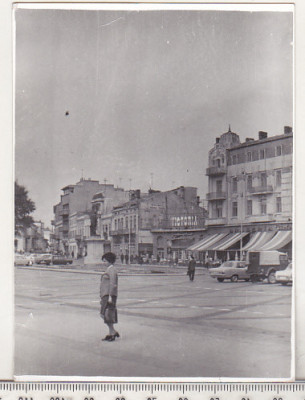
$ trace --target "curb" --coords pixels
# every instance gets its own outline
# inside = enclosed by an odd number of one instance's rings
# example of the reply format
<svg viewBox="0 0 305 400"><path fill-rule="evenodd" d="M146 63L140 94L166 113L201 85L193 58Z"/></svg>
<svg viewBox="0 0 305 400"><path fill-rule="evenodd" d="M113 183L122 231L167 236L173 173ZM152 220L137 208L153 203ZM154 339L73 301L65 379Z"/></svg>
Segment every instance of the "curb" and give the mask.
<svg viewBox="0 0 305 400"><path fill-rule="evenodd" d="M33 270L45 271L58 272L62 272L71 273L82 274L97 275L101 275L102 271L101 272L89 270L86 271L73 269L69 269L61 268L63 269L48 267L44 267L22 266L18 266L16 267L20 269ZM120 276L159 276L186 276L186 274L181 272L176 273L150 272L145 273L129 272L118 272L119 277ZM206 275L203 273L198 273L195 275Z"/></svg>

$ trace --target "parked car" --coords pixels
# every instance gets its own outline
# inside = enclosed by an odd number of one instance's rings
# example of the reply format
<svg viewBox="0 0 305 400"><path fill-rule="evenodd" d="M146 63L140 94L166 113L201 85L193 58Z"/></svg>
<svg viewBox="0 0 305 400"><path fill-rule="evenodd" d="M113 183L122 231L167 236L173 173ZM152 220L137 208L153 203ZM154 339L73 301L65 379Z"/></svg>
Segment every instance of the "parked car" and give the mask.
<svg viewBox="0 0 305 400"><path fill-rule="evenodd" d="M35 257L35 263L39 264L43 264L50 265L52 261L52 255L48 253L44 254L35 254L34 259Z"/></svg>
<svg viewBox="0 0 305 400"><path fill-rule="evenodd" d="M73 263L73 259L70 257L69 257L62 255L53 255L52 258L52 263L56 265L64 265L71 264Z"/></svg>
<svg viewBox="0 0 305 400"><path fill-rule="evenodd" d="M289 284L287 283L292 283L293 279L292 274L292 263L290 263L285 270L277 271L275 274L276 281L284 285Z"/></svg>
<svg viewBox="0 0 305 400"><path fill-rule="evenodd" d="M248 281L250 280L250 276L247 272L247 266L246 262L242 261L225 261L225 262L220 265L220 266L215 268L211 268L209 271L211 277L215 278L219 281L217 282L222 282L226 279L230 279L232 282L236 282L239 280L243 280Z"/></svg>
<svg viewBox="0 0 305 400"><path fill-rule="evenodd" d="M252 282L259 281L267 278L269 284L276 283L276 279L275 275L277 271L283 270L287 268L288 262L288 256L286 253L280 252L276 250L270 251L249 251L248 256L248 264L249 262L248 273L250 274L250 278Z"/></svg>
<svg viewBox="0 0 305 400"><path fill-rule="evenodd" d="M14 259L14 264L17 265L25 265L29 266L33 265L34 261L34 259L33 255L25 254L15 254Z"/></svg>

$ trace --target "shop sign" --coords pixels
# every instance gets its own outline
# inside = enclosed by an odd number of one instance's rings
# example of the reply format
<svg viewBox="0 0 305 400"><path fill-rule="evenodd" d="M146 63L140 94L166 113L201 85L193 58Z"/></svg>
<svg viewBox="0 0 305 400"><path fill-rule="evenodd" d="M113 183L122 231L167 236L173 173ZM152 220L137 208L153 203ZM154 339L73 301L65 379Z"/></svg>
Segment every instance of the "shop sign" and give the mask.
<svg viewBox="0 0 305 400"><path fill-rule="evenodd" d="M196 215L194 216L185 216L171 217L171 226L174 227L193 226L197 226L198 224L198 220Z"/></svg>

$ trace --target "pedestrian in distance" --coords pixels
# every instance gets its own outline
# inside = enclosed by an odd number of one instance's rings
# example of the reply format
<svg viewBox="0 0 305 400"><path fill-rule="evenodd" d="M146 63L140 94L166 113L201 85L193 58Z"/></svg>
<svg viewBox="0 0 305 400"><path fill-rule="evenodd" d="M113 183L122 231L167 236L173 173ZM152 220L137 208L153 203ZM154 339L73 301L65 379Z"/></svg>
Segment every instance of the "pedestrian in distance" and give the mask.
<svg viewBox="0 0 305 400"><path fill-rule="evenodd" d="M116 269L114 265L116 259L116 255L112 252L108 252L102 256L102 260L107 267L106 271L102 274L101 278L100 289L100 302L101 306L100 313L101 317L104 319L104 323L108 326L109 334L105 336L106 337L101 340L106 341L114 341L115 339L120 337L119 333L115 330L113 325L118 322L116 305L118 293L118 275Z"/></svg>
<svg viewBox="0 0 305 400"><path fill-rule="evenodd" d="M194 280L195 272L196 262L193 256L191 254L190 260L188 264L188 271L187 273L189 276L190 281L193 281Z"/></svg>
<svg viewBox="0 0 305 400"><path fill-rule="evenodd" d="M120 256L121 260L122 265L124 262L124 255L122 252Z"/></svg>

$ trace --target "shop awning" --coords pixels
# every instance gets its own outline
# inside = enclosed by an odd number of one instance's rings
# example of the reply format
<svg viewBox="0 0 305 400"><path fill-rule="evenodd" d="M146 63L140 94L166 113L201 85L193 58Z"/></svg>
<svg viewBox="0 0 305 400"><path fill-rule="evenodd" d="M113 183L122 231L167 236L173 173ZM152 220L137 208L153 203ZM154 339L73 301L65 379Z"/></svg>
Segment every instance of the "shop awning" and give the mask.
<svg viewBox="0 0 305 400"><path fill-rule="evenodd" d="M250 240L243 248L242 250L247 251L260 250L262 246L263 246L269 242L275 234L275 232L256 232Z"/></svg>
<svg viewBox="0 0 305 400"><path fill-rule="evenodd" d="M233 245L238 242L245 237L248 233L249 232L243 232L245 233L240 233L230 234L228 235L220 241L219 241L210 249L213 250L218 251L222 251L227 249Z"/></svg>
<svg viewBox="0 0 305 400"><path fill-rule="evenodd" d="M257 241L262 233L263 232L255 232L251 237L249 241L243 248L243 250L247 250L253 246Z"/></svg>
<svg viewBox="0 0 305 400"><path fill-rule="evenodd" d="M213 246L218 242L228 235L227 233L223 233L219 234L215 234L217 235L213 238L200 245L196 250L199 251L204 251L213 250L214 248Z"/></svg>
<svg viewBox="0 0 305 400"><path fill-rule="evenodd" d="M192 251L197 251L197 249L214 238L218 236L218 234L214 234L212 235L208 235L203 239L189 247L187 250Z"/></svg>
<svg viewBox="0 0 305 400"><path fill-rule="evenodd" d="M282 248L286 245L291 241L292 241L292 232L290 231L278 231L272 239L260 248L260 250L278 250Z"/></svg>
<svg viewBox="0 0 305 400"><path fill-rule="evenodd" d="M212 235L208 235L203 239L189 247L187 250L192 251L202 251L211 250L213 245L227 235L226 233L215 233Z"/></svg>

